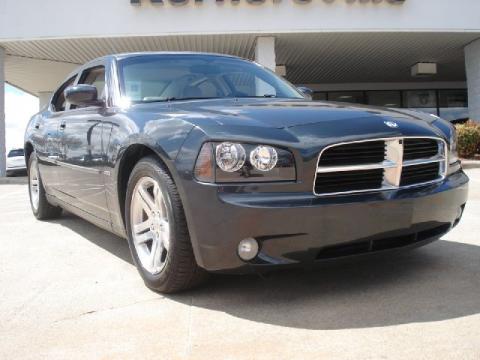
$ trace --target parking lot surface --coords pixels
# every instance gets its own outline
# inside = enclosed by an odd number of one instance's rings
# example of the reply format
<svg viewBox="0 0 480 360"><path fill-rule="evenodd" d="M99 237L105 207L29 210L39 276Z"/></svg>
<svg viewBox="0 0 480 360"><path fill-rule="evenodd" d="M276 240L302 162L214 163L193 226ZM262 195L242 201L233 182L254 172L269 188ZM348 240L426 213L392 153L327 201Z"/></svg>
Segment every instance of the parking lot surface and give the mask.
<svg viewBox="0 0 480 360"><path fill-rule="evenodd" d="M0 185L0 359L112 359L116 358L141 359L414 359L480 359L480 169L472 169L467 172L471 178L469 201L461 224L441 240L420 249L394 255L329 263L310 271L298 270L277 272L264 276L214 276L206 286L183 294L163 296L146 289L132 262L126 241L69 214L56 221L40 222L35 220L29 207L26 185Z"/></svg>

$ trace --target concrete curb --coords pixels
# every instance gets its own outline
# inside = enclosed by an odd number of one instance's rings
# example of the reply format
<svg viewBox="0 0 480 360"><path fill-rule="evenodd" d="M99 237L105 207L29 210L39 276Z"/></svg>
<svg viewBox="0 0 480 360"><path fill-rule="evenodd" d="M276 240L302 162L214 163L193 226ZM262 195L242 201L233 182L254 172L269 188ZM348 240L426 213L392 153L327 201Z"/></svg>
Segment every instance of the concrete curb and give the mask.
<svg viewBox="0 0 480 360"><path fill-rule="evenodd" d="M24 185L28 184L28 178L26 177L0 177L0 185L7 184Z"/></svg>
<svg viewBox="0 0 480 360"><path fill-rule="evenodd" d="M463 159L461 160L462 168L467 169L473 169L480 168L480 160Z"/></svg>

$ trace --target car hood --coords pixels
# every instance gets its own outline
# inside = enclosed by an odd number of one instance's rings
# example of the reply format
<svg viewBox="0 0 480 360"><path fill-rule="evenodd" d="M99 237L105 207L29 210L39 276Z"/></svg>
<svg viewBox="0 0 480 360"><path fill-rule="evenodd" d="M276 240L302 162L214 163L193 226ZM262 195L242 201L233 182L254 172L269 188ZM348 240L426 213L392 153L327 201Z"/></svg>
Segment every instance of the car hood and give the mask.
<svg viewBox="0 0 480 360"><path fill-rule="evenodd" d="M334 122L338 123L358 119L368 119L372 121L403 120L425 120L420 114L391 109L341 103L298 100L258 99L224 99L220 100L207 100L172 103L172 108L179 112L193 115L197 114L201 118L206 118L214 121L218 124L227 125L246 125L277 128L286 128L311 124Z"/></svg>
<svg viewBox="0 0 480 360"><path fill-rule="evenodd" d="M333 137L348 140L356 138L375 137L408 136L443 136L442 132L433 124L438 119L427 114L406 110L400 110L342 103L310 101L305 100L265 99L226 99L181 101L136 105L134 110L139 116L138 112L158 113L158 118L180 118L202 129L212 137L224 137L226 131L230 134L247 134L266 137L279 131L289 134L298 141L305 141L314 137L317 139Z"/></svg>

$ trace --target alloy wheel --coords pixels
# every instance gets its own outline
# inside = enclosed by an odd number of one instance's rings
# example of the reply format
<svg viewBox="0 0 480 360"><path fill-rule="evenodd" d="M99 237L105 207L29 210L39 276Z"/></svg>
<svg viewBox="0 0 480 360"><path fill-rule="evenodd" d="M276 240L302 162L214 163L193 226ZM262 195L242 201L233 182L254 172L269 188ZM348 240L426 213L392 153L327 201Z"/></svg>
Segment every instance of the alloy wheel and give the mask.
<svg viewBox="0 0 480 360"><path fill-rule="evenodd" d="M37 167L37 162L38 161L34 160L31 162L31 166L29 170L29 188L32 206L33 207L35 211L37 211L39 206L39 177Z"/></svg>
<svg viewBox="0 0 480 360"><path fill-rule="evenodd" d="M131 202L130 217L131 228L133 241L138 258L143 268L153 275L159 274L165 266L170 245L170 227L171 223L169 217L166 204L166 196L163 192L157 180L150 177L142 177L138 181L134 189Z"/></svg>

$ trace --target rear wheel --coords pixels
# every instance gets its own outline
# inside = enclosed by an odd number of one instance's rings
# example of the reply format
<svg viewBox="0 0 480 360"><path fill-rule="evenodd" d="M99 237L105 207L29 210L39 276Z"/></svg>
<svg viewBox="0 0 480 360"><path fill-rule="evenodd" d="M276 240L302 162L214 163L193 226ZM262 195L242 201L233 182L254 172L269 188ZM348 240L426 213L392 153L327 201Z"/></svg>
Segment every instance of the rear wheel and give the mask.
<svg viewBox="0 0 480 360"><path fill-rule="evenodd" d="M190 288L201 282L205 277L205 272L196 264L190 240L182 204L175 183L164 167L154 157L146 157L137 164L132 171L128 185L126 201L126 218L128 237L131 253L138 270L148 287L159 292L170 293Z"/></svg>
<svg viewBox="0 0 480 360"><path fill-rule="evenodd" d="M62 209L49 203L46 197L46 193L42 182L38 168L38 162L35 152L30 157L28 163L29 194L32 211L35 217L40 220L44 220L57 218L62 214Z"/></svg>

